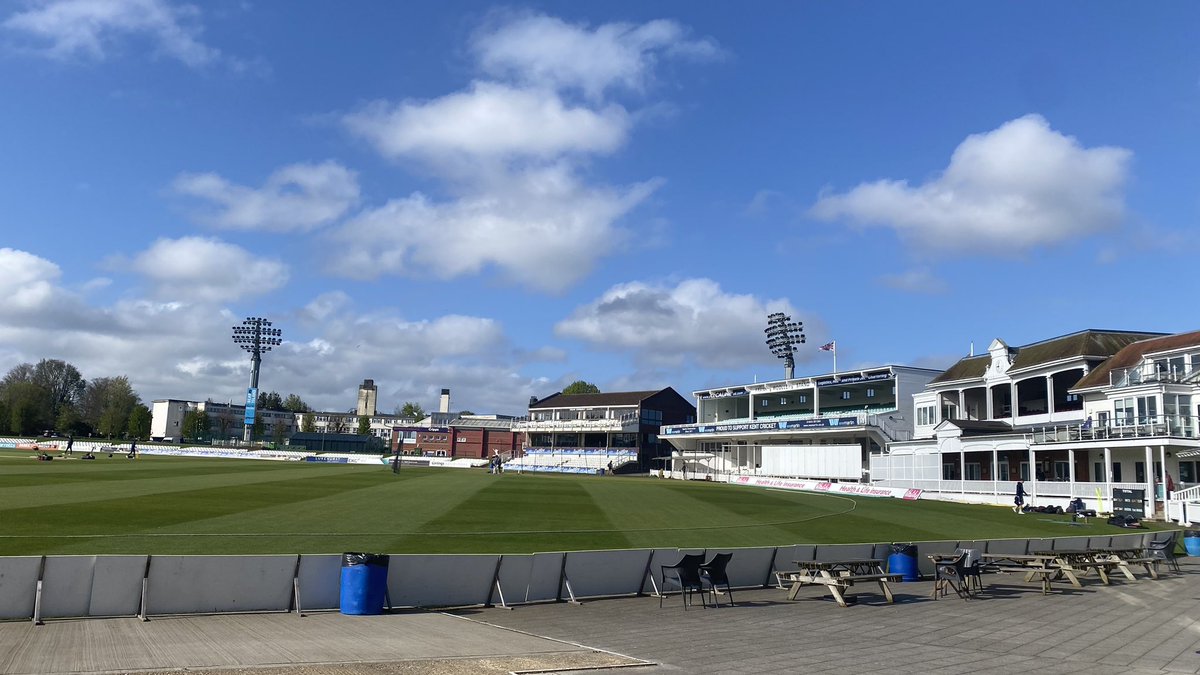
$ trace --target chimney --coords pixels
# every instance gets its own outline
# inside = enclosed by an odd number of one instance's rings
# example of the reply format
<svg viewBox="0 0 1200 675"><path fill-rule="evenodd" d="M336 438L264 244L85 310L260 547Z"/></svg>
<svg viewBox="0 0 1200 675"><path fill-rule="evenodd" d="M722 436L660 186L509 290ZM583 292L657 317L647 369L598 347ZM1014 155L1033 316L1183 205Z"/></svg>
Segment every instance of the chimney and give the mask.
<svg viewBox="0 0 1200 675"><path fill-rule="evenodd" d="M529 405L531 407L536 404L538 400L538 396L530 396Z"/></svg>
<svg viewBox="0 0 1200 675"><path fill-rule="evenodd" d="M439 412L444 413L450 413L450 390L443 388L441 392L439 403Z"/></svg>

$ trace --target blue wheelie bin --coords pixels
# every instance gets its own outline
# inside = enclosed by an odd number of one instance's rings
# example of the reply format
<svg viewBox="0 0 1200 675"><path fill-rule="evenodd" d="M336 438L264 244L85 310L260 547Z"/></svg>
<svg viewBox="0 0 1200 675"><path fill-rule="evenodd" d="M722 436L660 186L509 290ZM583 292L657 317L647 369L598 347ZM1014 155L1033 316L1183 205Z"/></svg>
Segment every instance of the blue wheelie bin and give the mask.
<svg viewBox="0 0 1200 675"><path fill-rule="evenodd" d="M389 556L382 554L347 552L342 556L340 595L340 613L350 615L375 615L382 614L386 596Z"/></svg>
<svg viewBox="0 0 1200 675"><path fill-rule="evenodd" d="M1185 530L1183 541L1186 552L1189 557L1200 557L1200 530Z"/></svg>
<svg viewBox="0 0 1200 675"><path fill-rule="evenodd" d="M909 543L892 543L891 552L888 558L888 573L893 574L901 574L903 582L914 582L920 580L917 557L917 545Z"/></svg>

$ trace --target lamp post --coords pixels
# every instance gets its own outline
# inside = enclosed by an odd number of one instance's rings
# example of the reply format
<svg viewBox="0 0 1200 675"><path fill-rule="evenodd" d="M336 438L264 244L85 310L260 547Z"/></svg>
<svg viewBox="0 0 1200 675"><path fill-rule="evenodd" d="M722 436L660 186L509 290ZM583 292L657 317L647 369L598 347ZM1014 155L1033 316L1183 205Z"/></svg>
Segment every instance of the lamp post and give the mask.
<svg viewBox="0 0 1200 675"><path fill-rule="evenodd" d="M802 322L792 322L790 317L781 312L777 312L768 315L768 325L764 331L767 336L766 343L772 354L784 360L785 366L785 379L792 379L794 375L794 354L796 350L796 345L805 343L806 339Z"/></svg>
<svg viewBox="0 0 1200 675"><path fill-rule="evenodd" d="M247 317L240 326L233 326L232 341L251 354L252 368L250 385L247 391L243 441L249 443L253 431L260 367L262 354L281 344L281 330L273 328L271 321L258 317Z"/></svg>

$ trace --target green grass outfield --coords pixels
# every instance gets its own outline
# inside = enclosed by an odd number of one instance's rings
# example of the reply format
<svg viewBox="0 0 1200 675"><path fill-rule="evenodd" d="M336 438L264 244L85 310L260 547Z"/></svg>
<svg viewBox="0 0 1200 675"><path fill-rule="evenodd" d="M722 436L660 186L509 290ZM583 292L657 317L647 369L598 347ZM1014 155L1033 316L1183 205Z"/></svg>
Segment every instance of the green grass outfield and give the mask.
<svg viewBox="0 0 1200 675"><path fill-rule="evenodd" d="M0 555L59 554L240 554L325 553L360 550L394 553L499 553L649 547L724 547L819 543L1060 536L1123 532L1095 520L1085 527L1056 523L1070 517L1035 514L1018 515L1003 507L829 495L649 478L507 473L496 477L481 470L404 468L397 477L386 467L287 462L143 456L132 461L119 454L90 461L71 459L36 462L27 451L0 450Z"/></svg>

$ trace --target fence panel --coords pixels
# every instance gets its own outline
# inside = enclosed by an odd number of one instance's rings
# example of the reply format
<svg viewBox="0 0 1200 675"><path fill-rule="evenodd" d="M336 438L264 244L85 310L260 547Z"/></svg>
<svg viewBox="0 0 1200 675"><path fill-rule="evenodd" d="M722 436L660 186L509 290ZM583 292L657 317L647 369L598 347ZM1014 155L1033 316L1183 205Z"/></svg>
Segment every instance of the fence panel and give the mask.
<svg viewBox="0 0 1200 675"><path fill-rule="evenodd" d="M639 593L647 566L653 554L652 549L637 550L587 551L566 553L565 572L575 597L609 596Z"/></svg>
<svg viewBox="0 0 1200 675"><path fill-rule="evenodd" d="M423 607L484 605L490 595L499 555L392 555L389 563L388 590L392 606Z"/></svg>
<svg viewBox="0 0 1200 675"><path fill-rule="evenodd" d="M300 607L302 611L336 609L340 608L341 566L342 555L338 554L324 554L322 555L301 555L298 575L300 594Z"/></svg>
<svg viewBox="0 0 1200 675"><path fill-rule="evenodd" d="M147 614L175 614L262 611L286 611L290 608L296 556L153 556L150 565L147 604Z"/></svg>
<svg viewBox="0 0 1200 675"><path fill-rule="evenodd" d="M114 555L112 556L96 556L93 568L93 577L88 615L97 617L136 616L141 607L142 581L144 577L147 555Z"/></svg>
<svg viewBox="0 0 1200 675"><path fill-rule="evenodd" d="M93 583L93 573L96 560L96 556L49 556L43 574L43 588L41 614L42 618L73 617L88 616Z"/></svg>
<svg viewBox="0 0 1200 675"><path fill-rule="evenodd" d="M37 580L41 559L40 555L26 557L0 557L0 618L32 618L33 614Z"/></svg>

